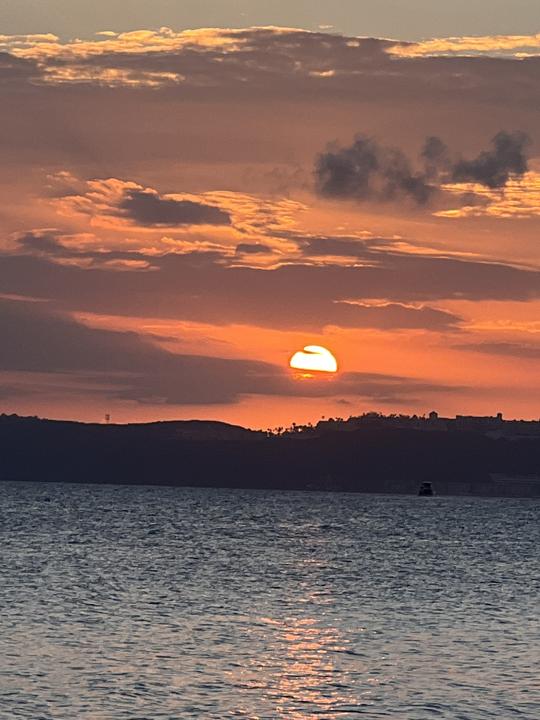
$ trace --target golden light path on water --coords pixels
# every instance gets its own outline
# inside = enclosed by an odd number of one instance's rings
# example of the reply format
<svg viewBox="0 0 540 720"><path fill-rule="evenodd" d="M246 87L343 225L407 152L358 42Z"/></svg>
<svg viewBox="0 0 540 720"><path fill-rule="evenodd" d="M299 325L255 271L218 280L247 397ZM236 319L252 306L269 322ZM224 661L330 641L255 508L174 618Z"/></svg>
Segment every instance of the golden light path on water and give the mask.
<svg viewBox="0 0 540 720"><path fill-rule="evenodd" d="M312 616L282 619L264 617L257 619L258 635L263 636L269 652L264 657L240 669L230 677L232 682L250 690L257 690L275 713L273 717L285 720L315 720L321 716L332 720L342 717L343 713L358 707L358 696L351 692L351 679L339 658L348 651L348 644L337 628L323 625ZM365 705L369 706L371 689L367 687L362 696ZM247 707L241 709L242 716L260 720L265 716L249 715Z"/></svg>

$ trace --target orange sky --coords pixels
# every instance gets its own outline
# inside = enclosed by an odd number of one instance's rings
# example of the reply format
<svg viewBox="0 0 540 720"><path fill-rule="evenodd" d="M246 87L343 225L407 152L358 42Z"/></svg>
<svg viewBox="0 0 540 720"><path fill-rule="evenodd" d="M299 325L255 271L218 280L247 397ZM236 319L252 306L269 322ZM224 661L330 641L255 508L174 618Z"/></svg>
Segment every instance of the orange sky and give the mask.
<svg viewBox="0 0 540 720"><path fill-rule="evenodd" d="M143 31L74 43L47 37L0 37L0 139L3 161L0 167L0 411L100 421L107 412L117 421L201 417L266 427L375 410L387 412L495 413L528 418L540 417L540 153L538 149L540 45L538 36L465 38L410 44L266 27L236 31ZM299 382L287 368L291 354L309 344L331 348L341 370L334 378ZM425 143L439 137L444 145Z"/></svg>

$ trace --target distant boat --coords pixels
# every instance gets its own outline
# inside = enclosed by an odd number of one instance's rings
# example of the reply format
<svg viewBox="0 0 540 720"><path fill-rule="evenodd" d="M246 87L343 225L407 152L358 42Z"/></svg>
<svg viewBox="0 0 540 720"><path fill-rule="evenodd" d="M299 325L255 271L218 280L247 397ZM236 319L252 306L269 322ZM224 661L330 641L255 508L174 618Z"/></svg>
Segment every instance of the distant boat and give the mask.
<svg viewBox="0 0 540 720"><path fill-rule="evenodd" d="M432 483L430 482L422 482L419 489L418 494L420 496L432 496L435 494L433 488Z"/></svg>

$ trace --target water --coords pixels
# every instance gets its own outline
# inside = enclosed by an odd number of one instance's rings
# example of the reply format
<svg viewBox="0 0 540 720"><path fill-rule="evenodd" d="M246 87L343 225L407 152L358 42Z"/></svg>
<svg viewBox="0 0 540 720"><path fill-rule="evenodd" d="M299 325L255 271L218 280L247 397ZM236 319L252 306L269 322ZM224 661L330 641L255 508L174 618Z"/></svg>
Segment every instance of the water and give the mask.
<svg viewBox="0 0 540 720"><path fill-rule="evenodd" d="M489 718L536 720L540 717L540 633L538 620L540 573L540 503L534 501L451 498L418 498L133 487L1 484L0 489L0 720L188 720L192 718L308 719L383 718L478 720Z"/></svg>

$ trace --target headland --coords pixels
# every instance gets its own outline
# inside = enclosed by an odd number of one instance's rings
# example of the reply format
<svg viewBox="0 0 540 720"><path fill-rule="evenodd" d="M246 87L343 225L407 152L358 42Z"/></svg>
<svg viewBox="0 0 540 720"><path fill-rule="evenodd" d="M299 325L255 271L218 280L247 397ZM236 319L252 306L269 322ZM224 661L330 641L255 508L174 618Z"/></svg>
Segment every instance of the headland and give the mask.
<svg viewBox="0 0 540 720"><path fill-rule="evenodd" d="M112 424L90 424L0 414L0 481L25 481L157 485L416 494L421 483L431 482L437 495L461 495L507 497L540 497L540 421L504 421L501 415L490 418L459 416L454 419L440 418L435 412L425 417L368 413L357 418L323 420L317 424L270 431L256 431L220 422L198 421L181 421L118 425Z"/></svg>

